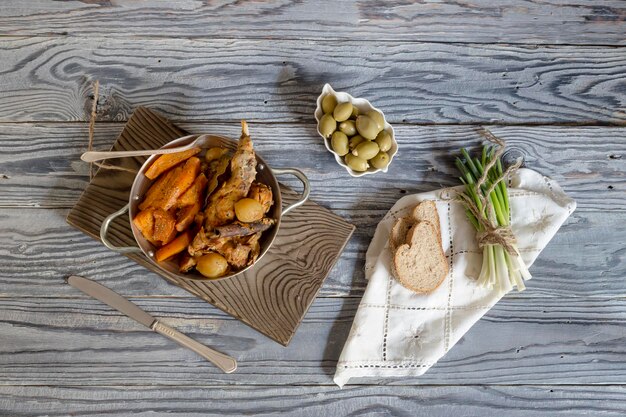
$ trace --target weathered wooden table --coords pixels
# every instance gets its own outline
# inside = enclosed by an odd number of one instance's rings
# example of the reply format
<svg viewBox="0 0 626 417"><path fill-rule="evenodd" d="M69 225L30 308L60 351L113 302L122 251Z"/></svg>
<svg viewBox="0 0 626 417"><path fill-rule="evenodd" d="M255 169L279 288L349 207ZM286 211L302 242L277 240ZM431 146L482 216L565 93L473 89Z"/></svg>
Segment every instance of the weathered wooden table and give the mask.
<svg viewBox="0 0 626 417"><path fill-rule="evenodd" d="M19 1L0 4L0 415L407 415L625 415L626 405L626 8L624 2L567 0L440 2L227 2ZM272 165L299 165L312 180L312 198L355 224L358 229L289 347L283 347L66 225L64 217L88 182L88 168L78 157L86 149L93 80L100 80L95 147L106 150L135 106L154 108L190 131L238 135L238 119L248 119L259 150ZM456 184L451 152L480 142L475 127L485 125L525 156L526 165L553 177L578 203L578 209L533 266L527 292L507 296L422 378L367 382L341 390L332 384L333 371L366 283L362 271L366 247L382 214L402 195ZM315 133L314 101L324 83L372 100L396 127L401 149L388 174L352 179L336 164ZM201 341L235 356L241 362L238 372L226 376L193 354L69 287L62 279L71 273L91 277L129 297L150 312Z"/></svg>

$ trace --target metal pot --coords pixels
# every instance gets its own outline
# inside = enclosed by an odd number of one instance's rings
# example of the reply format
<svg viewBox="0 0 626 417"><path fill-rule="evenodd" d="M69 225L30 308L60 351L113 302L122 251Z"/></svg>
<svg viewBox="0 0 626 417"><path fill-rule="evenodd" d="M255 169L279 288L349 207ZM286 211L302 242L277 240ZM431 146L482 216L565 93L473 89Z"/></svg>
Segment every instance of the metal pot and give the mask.
<svg viewBox="0 0 626 417"><path fill-rule="evenodd" d="M106 247L120 253L142 252L155 266L171 275L186 279L201 280L209 279L196 272L184 274L179 272L177 262L171 261L157 262L154 257L156 249L151 243L147 241L132 221L138 212L138 207L143 197L154 181L147 178L144 174L147 169L159 155L153 155L146 160L134 180L129 197L129 203L118 211L108 216L102 223L100 237ZM270 168L257 153L257 175L256 180L272 188L274 203L267 216L276 219L276 224L270 229L264 233L260 241L261 249L257 262L263 257L272 244L278 232L283 215L301 205L308 199L310 188L307 177L299 170L292 168ZM130 226L138 246L120 247L113 245L107 238L108 229L113 219L129 211ZM203 148L222 147L235 150L238 142L225 137L212 135L192 135L175 139L162 147L169 148L185 146L198 138L200 142L196 145ZM280 188L275 175L290 174L296 176L303 184L303 190L298 201L282 209L282 201ZM227 279L250 269L254 264L243 269L226 276L220 277L215 280Z"/></svg>

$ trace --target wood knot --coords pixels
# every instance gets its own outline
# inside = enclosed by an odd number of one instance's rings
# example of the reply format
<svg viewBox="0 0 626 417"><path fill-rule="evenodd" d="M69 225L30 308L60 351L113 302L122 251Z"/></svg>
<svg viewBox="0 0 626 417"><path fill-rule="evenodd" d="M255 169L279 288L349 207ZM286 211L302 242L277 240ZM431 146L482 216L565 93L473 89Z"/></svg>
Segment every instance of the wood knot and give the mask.
<svg viewBox="0 0 626 417"><path fill-rule="evenodd" d="M515 164L517 160L521 158L521 163L520 167L525 167L525 153L521 150L517 148L513 147L505 150L502 156L502 161L505 166L511 165Z"/></svg>

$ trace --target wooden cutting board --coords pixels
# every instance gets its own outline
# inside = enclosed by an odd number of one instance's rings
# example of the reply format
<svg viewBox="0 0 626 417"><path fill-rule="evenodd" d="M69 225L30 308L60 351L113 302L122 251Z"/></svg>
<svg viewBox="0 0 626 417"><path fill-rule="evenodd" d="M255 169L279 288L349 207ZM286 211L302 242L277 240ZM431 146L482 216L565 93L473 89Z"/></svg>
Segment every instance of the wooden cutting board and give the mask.
<svg viewBox="0 0 626 417"><path fill-rule="evenodd" d="M277 236L272 246L253 268L233 278L219 281L197 281L180 278L158 269L141 254L129 254L125 256L224 311L281 344L287 346L330 271L335 264L353 232L355 227L323 207L309 201L303 205L284 216ZM123 207L127 202L134 175L130 172L100 168L86 188L83 194L68 215L67 222L92 237L99 240L100 226L105 217ZM155 149L178 137L188 134L151 110L139 107L133 114L111 150ZM113 223L109 233L111 241L116 245L125 246L135 245L127 216L122 216ZM139 170L146 157L111 160L109 164ZM287 187L280 185L284 205L295 201L296 194Z"/></svg>

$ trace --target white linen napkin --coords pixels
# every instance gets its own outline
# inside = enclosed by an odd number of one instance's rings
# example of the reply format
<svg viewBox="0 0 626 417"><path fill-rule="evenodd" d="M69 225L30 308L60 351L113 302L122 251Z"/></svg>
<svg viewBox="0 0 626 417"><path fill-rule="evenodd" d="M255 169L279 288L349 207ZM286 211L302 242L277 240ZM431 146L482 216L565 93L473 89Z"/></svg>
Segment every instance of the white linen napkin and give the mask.
<svg viewBox="0 0 626 417"><path fill-rule="evenodd" d="M354 377L394 377L422 375L452 348L463 335L501 298L494 291L476 286L475 281L480 272L482 253L475 241L475 230L467 219L463 205L455 199L456 194L463 191L462 186L402 197L391 209L379 224L366 254L365 274L369 282L356 314L351 330L338 362L334 382L341 387ZM424 200L434 200L438 209L442 234L443 249L450 264L450 272L442 284L432 294L420 295L405 288L390 274L391 253L388 246L389 233L395 220L406 215L416 203ZM522 257L529 267L576 207L576 203L566 195L555 182L530 169L519 169L509 180L509 192L512 230L515 234Z"/></svg>

